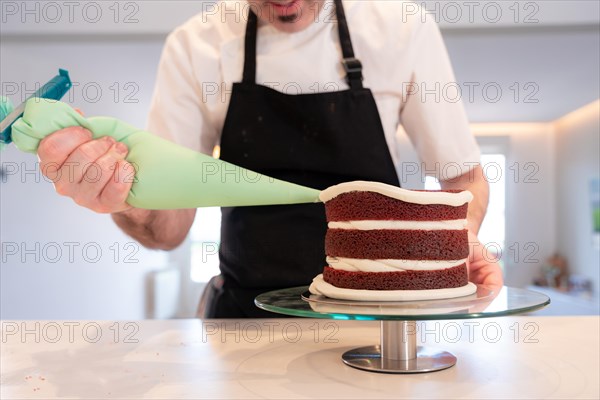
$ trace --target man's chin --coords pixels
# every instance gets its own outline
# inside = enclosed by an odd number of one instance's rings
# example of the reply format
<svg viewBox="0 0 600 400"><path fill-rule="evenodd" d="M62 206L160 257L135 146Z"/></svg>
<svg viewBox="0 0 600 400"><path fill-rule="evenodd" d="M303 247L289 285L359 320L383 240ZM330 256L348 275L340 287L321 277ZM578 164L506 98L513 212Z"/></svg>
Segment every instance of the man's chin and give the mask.
<svg viewBox="0 0 600 400"><path fill-rule="evenodd" d="M286 15L282 15L277 17L277 20L281 23L288 24L292 24L298 21L299 15L295 13L296 14Z"/></svg>

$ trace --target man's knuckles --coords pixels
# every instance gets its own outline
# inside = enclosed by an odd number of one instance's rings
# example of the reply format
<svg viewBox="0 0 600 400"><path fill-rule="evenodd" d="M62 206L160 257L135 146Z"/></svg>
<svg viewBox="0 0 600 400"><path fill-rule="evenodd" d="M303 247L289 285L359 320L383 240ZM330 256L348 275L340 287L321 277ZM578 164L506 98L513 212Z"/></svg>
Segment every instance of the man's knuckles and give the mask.
<svg viewBox="0 0 600 400"><path fill-rule="evenodd" d="M41 160L50 162L66 158L74 149L83 144L92 140L92 133L88 130L82 127L70 127L59 130L44 138L40 143L38 150L38 154Z"/></svg>
<svg viewBox="0 0 600 400"><path fill-rule="evenodd" d="M94 162L99 158L103 156L111 147L115 141L112 137L105 137L100 139L90 141L83 144L76 148L73 153L73 157L80 161L84 163L90 163Z"/></svg>

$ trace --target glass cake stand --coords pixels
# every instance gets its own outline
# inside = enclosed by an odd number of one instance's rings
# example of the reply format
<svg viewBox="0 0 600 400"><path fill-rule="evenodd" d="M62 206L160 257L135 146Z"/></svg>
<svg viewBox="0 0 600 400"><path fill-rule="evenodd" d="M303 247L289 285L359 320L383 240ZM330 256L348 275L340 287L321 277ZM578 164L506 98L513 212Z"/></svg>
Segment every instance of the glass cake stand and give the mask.
<svg viewBox="0 0 600 400"><path fill-rule="evenodd" d="M351 320L381 320L380 344L352 349L342 354L342 359L345 364L366 371L390 373L418 373L442 370L454 366L457 358L450 353L416 345L417 332L416 321L426 320L470 319L512 315L534 311L547 306L550 302L550 297L537 292L509 287L494 288L477 284L477 291L472 295L450 299L419 301L391 302L366 302L339 300L309 293L307 286L284 289L261 294L255 300L255 304L260 308L271 312L299 317Z"/></svg>

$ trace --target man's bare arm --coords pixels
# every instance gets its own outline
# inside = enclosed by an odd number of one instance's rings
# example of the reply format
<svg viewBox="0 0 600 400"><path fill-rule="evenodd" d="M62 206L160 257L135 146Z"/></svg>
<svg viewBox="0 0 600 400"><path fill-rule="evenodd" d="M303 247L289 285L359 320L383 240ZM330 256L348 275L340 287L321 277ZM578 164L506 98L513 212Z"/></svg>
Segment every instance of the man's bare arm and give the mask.
<svg viewBox="0 0 600 400"><path fill-rule="evenodd" d="M187 235L194 220L196 209L164 210L148 210L132 208L125 211L111 214L114 221L123 231L135 239L147 248L165 250L171 250L177 247L183 242Z"/></svg>

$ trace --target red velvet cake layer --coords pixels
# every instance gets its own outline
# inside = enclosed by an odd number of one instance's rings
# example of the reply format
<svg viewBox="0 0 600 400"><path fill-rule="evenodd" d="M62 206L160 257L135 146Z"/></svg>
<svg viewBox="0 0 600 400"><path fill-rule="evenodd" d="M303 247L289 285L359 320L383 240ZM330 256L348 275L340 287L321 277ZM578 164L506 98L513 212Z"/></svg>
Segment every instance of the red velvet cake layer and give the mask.
<svg viewBox="0 0 600 400"><path fill-rule="evenodd" d="M375 192L354 191L340 194L326 203L326 214L328 222L335 221L378 220L397 220L430 221L466 219L468 203L457 207L439 204L423 205L405 202L397 199L391 198ZM461 191L447 191L454 193Z"/></svg>
<svg viewBox="0 0 600 400"><path fill-rule="evenodd" d="M468 257L469 251L467 230L357 230L327 229L325 241L325 249L328 256L364 259L396 259L419 260L460 260Z"/></svg>
<svg viewBox="0 0 600 400"><path fill-rule="evenodd" d="M458 266L442 270L428 271L414 271L380 272L376 273L368 272L353 272L341 270L336 270L330 267L324 267L323 277L325 281L339 288L371 290L423 290L434 289L453 288L465 286L468 282L468 275L466 265L463 264Z"/></svg>

